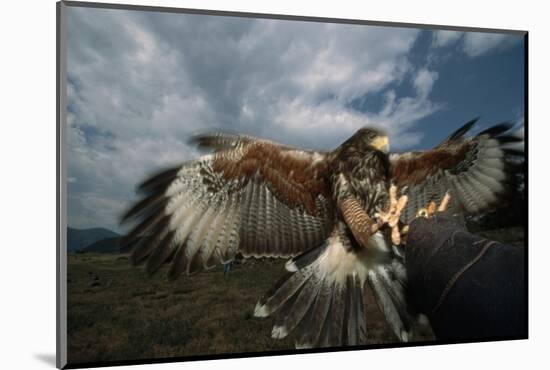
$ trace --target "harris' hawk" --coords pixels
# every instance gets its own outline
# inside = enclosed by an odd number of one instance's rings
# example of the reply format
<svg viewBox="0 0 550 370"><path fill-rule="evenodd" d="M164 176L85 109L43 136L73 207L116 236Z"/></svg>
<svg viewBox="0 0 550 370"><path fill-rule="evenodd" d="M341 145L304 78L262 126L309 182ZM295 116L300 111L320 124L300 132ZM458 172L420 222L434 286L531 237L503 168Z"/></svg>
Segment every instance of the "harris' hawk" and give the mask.
<svg viewBox="0 0 550 370"><path fill-rule="evenodd" d="M334 150L325 152L299 149L251 136L221 133L196 136L191 140L201 147L211 149L212 153L155 175L138 188L145 196L123 216L122 222L133 222L135 226L122 240L122 247L132 247L132 260L136 265L145 262L147 271L153 273L164 263L169 263L168 278L175 279L183 273L188 275L232 261L238 253L246 258L274 257L289 258L286 264L287 273L257 304L254 316L275 318L272 336L280 339L294 332L297 348L364 344L366 340L366 321L362 290L367 282L372 287L380 307L396 336L404 342L410 338L414 321L405 298L406 274L402 257L395 245L395 224L406 225L416 217L418 211L432 202L441 202L446 193L451 197L447 208L454 212L478 212L489 208L504 191L507 174L508 144L522 140L509 133L510 125L502 123L468 138L463 135L475 124L473 119L431 150L388 154L388 138L376 129L363 128ZM400 199L389 192L397 188Z"/></svg>

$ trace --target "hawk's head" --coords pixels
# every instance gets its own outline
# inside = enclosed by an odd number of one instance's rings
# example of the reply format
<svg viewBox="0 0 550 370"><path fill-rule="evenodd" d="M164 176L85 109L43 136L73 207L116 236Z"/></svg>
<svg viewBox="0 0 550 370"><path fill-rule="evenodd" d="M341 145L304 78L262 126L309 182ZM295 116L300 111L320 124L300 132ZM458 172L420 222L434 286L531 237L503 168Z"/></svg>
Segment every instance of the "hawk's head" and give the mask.
<svg viewBox="0 0 550 370"><path fill-rule="evenodd" d="M388 154L389 151L389 143L388 138L385 133L377 129L373 128L369 128L365 127L360 129L346 142L356 147L356 149L362 152L372 150L378 150Z"/></svg>

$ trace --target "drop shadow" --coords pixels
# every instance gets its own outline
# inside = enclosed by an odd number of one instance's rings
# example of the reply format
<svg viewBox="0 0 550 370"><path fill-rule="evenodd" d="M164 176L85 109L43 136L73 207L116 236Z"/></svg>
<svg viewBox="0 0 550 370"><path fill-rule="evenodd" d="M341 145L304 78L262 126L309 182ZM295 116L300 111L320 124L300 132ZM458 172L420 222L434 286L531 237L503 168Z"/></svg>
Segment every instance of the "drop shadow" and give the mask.
<svg viewBox="0 0 550 370"><path fill-rule="evenodd" d="M40 354L34 354L34 357L44 363L53 367L56 367L56 355L54 354L49 353L45 354L44 353Z"/></svg>

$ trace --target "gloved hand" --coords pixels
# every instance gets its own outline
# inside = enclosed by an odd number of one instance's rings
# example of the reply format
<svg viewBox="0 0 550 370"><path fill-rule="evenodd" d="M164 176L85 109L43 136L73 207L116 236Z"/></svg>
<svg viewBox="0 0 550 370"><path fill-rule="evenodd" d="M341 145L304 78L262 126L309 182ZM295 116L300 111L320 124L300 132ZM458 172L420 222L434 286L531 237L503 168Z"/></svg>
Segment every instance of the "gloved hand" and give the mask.
<svg viewBox="0 0 550 370"><path fill-rule="evenodd" d="M502 244L468 233L463 223L454 218L437 212L433 217L416 219L410 225L407 243L405 249L409 299L418 311L427 315L438 340L469 340L511 338L527 338L527 313L525 263L525 251L523 247Z"/></svg>

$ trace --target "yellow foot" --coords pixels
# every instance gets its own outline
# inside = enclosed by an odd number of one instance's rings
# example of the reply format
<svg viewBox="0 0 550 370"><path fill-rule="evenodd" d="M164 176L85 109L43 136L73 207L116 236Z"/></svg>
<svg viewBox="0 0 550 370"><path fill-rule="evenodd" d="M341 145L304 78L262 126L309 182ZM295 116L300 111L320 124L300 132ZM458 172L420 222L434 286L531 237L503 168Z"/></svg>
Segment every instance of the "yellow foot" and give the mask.
<svg viewBox="0 0 550 370"><path fill-rule="evenodd" d="M406 195L397 198L397 190L396 186L392 184L389 190L389 200L390 202L388 211L376 213L375 216L377 220L376 228L378 229L386 223L391 229L391 234L392 242L395 246L401 244L401 233L398 226L401 213L405 206L407 202L408 198Z"/></svg>
<svg viewBox="0 0 550 370"><path fill-rule="evenodd" d="M432 217L435 212L436 212L436 208L437 208L437 212L443 212L447 209L449 201L450 201L450 196L448 192L446 192L439 206L440 207L437 207L435 201L431 201L426 208L422 208L417 211L417 217L423 217L427 218Z"/></svg>

